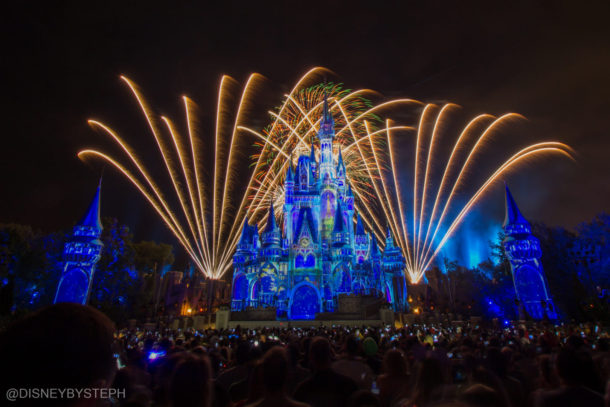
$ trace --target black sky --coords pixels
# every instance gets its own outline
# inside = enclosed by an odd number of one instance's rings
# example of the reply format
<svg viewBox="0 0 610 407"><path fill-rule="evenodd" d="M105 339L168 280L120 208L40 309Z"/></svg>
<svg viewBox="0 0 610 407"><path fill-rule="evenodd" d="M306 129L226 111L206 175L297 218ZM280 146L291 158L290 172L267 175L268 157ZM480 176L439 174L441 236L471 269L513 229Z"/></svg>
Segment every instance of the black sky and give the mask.
<svg viewBox="0 0 610 407"><path fill-rule="evenodd" d="M80 162L75 153L84 147L102 145L101 138L86 125L86 118L97 117L113 125L125 135L146 131L139 113L117 76L125 73L139 85L151 103L162 112L177 112L180 94L187 93L206 114L212 114L220 75L225 73L243 81L251 71L262 73L279 89L287 89L303 72L316 65L328 67L350 88L366 87L378 90L388 97L403 96L428 101L451 101L463 105L463 119L482 112L498 114L516 110L530 120L517 128L533 140L557 139L568 143L579 152L576 165L557 158L530 165L528 171L510 178L515 195L527 217L555 225L571 227L610 207L610 143L607 132L610 127L610 8L606 2L437 2L421 1L327 2L178 2L147 1L143 2L15 2L2 12L2 108L0 221L29 224L46 231L68 228L82 215L97 183L100 168ZM103 213L129 225L140 239L157 239L174 242L152 212L123 179L107 170L103 194ZM485 201L500 218L503 198L500 188Z"/></svg>

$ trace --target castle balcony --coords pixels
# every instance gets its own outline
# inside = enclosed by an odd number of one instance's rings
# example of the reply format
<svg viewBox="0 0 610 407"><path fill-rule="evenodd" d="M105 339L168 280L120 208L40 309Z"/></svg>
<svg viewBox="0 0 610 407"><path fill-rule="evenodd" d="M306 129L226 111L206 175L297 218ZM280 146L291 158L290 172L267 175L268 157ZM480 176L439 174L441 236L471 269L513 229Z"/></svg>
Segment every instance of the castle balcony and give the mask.
<svg viewBox="0 0 610 407"><path fill-rule="evenodd" d="M243 300L237 300L233 299L231 305L231 310L234 311L242 311L246 309L247 305L247 300L241 299Z"/></svg>

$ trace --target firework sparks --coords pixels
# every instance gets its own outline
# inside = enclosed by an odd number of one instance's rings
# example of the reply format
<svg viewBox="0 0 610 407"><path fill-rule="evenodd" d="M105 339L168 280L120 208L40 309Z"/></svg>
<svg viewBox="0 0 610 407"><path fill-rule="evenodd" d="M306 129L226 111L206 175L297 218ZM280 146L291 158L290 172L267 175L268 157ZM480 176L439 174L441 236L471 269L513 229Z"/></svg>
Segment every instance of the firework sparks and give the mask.
<svg viewBox="0 0 610 407"><path fill-rule="evenodd" d="M127 84L142 110L157 146L169 178L173 191L163 191L158 181L151 177L144 163L120 136L108 126L90 119L89 124L100 129L118 145L129 160L128 166L100 151L89 149L78 152L80 158L93 157L101 159L120 171L138 190L152 206L189 255L194 263L206 277L218 279L232 266L231 257L234 250L235 233L245 220L245 212L231 210L236 206L234 201L237 181L243 176L236 171L236 157L241 135L239 129L248 106L262 77L253 73L244 86L235 114L231 116L230 93L236 82L226 75L222 77L219 90L214 139L214 156L211 183L206 175L205 160L202 156L202 140L196 131L193 102L184 95L183 101L187 131L182 135L166 116L157 117L147 105L134 84L124 76L120 78ZM163 122L166 132L157 127L157 122ZM175 197L179 205L172 205L172 199L167 197Z"/></svg>
<svg viewBox="0 0 610 407"><path fill-rule="evenodd" d="M252 133L259 139L260 152L253 157L256 161L254 182L249 195L251 217L263 216L262 221L266 220L266 211L271 201L276 207L276 213L281 214L281 206L283 202L283 183L288 166L295 163L290 159L314 151L315 141L314 136L317 132L322 111L324 95L328 97L330 109L335 119L336 134L334 155L335 159L341 151L350 185L356 199L355 205L366 225L381 240L384 235L385 219L378 208L376 184L370 180L383 172L378 166L383 166L387 161L384 133L387 129L379 126L383 122L377 114L381 111L403 105L417 105L421 103L412 99L397 99L374 105L364 96L377 94L373 90L363 89L352 91L344 88L339 84L328 83L315 85L287 95L283 104L277 111L269 112L274 121L260 133L248 128L242 130ZM413 129L409 126L393 126L389 130L402 130Z"/></svg>
<svg viewBox="0 0 610 407"><path fill-rule="evenodd" d="M438 143L442 133L439 128L441 122L451 109L458 106L451 104L441 107L434 120L430 119L436 106L428 103L423 109L414 141L415 146L414 153L412 180L412 215L410 220L407 216L408 212L403 203L410 200L402 194L400 172L396 169L397 154L395 147L396 142L389 121L386 127L386 136L390 167L385 173L378 173L372 181L381 183L385 195L377 194L384 208L389 226L396 237L406 259L406 274L412 283L418 283L450 237L460 225L473 207L505 174L518 168L520 164L530 159L549 154L558 154L574 160L574 151L565 144L554 141L536 143L521 149L495 169L473 194L468 195L463 205L454 204L462 186L471 184L468 175L475 159L485 159L484 149L492 135L503 123L523 117L512 112L497 118L486 114L475 117L463 130L454 145L447 161L443 161L437 150ZM440 179L435 182L431 167L444 166ZM489 122L476 139L476 129L486 122ZM459 151L467 151L466 159L459 160ZM381 166L372 167L384 171ZM432 121L432 131L428 130ZM439 188L433 190L437 183ZM469 141L473 145L468 148Z"/></svg>

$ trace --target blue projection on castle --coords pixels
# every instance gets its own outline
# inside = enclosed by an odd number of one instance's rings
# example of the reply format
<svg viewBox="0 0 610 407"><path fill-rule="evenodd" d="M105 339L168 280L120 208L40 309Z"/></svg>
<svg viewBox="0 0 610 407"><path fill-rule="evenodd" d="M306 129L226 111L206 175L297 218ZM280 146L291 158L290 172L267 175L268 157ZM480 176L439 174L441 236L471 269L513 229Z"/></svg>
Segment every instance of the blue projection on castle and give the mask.
<svg viewBox="0 0 610 407"><path fill-rule="evenodd" d="M100 215L101 184L99 185L94 198L85 216L74 228L71 240L65 245L64 254L65 266L58 285L54 303L69 302L87 304L96 263L100 258L103 243L99 240L102 230Z"/></svg>
<svg viewBox="0 0 610 407"><path fill-rule="evenodd" d="M359 215L354 226L354 199L340 150L335 160L333 153L335 131L333 118L325 98L318 138L320 145L318 162L313 144L310 154L298 157L296 168L289 164L285 179L285 199L283 207L283 227L277 226L273 205L271 205L267 225L260 235L257 225L249 226L246 220L234 258L234 264L232 309L237 311L252 307L275 307L280 315L286 315L292 319L313 319L318 312L331 312L336 309L338 294L356 294L373 295L386 299L395 310L405 311L407 302L404 259L399 248L394 245L392 235L388 232L382 254L373 234L366 233Z"/></svg>
<svg viewBox="0 0 610 407"><path fill-rule="evenodd" d="M546 317L556 320L557 314L553 302L548 292L546 280L540 259L541 255L540 243L538 239L531 234L531 227L529 223L521 214L507 186L506 188L506 212L504 224L505 238L503 242L504 248L511 265L516 296L522 311L526 312L529 316L535 319L542 319Z"/></svg>

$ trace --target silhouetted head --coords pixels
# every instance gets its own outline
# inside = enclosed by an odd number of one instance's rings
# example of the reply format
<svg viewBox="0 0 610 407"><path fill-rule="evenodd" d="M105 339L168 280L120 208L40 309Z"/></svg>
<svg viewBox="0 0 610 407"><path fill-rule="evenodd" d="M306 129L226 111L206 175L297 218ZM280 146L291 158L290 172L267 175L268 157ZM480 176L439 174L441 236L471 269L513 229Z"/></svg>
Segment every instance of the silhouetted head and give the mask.
<svg viewBox="0 0 610 407"><path fill-rule="evenodd" d="M581 384L586 373L583 370L584 364L581 360L582 356L579 355L577 351L571 348L562 348L557 357L556 363L557 373L564 383L571 385L577 385Z"/></svg>
<svg viewBox="0 0 610 407"><path fill-rule="evenodd" d="M604 392L602 383L595 365L590 354L582 350L580 351L565 347L559 352L556 363L558 375L565 384L572 386L582 385L599 392Z"/></svg>
<svg viewBox="0 0 610 407"><path fill-rule="evenodd" d="M265 391L269 393L277 393L283 391L288 378L287 377L289 373L289 360L286 351L277 345L266 353L262 360L262 375Z"/></svg>
<svg viewBox="0 0 610 407"><path fill-rule="evenodd" d="M235 354L236 362L238 365L242 365L247 363L249 359L250 349L251 346L249 341L241 341L238 345Z"/></svg>
<svg viewBox="0 0 610 407"><path fill-rule="evenodd" d="M328 368L330 365L332 358L332 354L330 344L327 338L321 337L319 336L314 338L311 342L309 350L309 357L314 369L318 370Z"/></svg>
<svg viewBox="0 0 610 407"><path fill-rule="evenodd" d="M5 373L3 383L8 388L12 387L17 388L27 387L34 388L73 388L106 387L112 382L116 366L112 348L113 344L114 325L105 315L92 307L69 303L62 303L47 307L29 315L13 324L0 337L0 352ZM46 400L44 404L68 405L76 400Z"/></svg>
<svg viewBox="0 0 610 407"><path fill-rule="evenodd" d="M385 373L392 376L401 376L407 374L407 364L403 354L400 350L392 349L387 351L384 357L383 362L383 368Z"/></svg>
<svg viewBox="0 0 610 407"><path fill-rule="evenodd" d="M502 400L496 391L490 387L480 384L474 384L466 389L462 394L459 399L464 402L473 407L493 407L503 405Z"/></svg>
<svg viewBox="0 0 610 407"><path fill-rule="evenodd" d="M289 358L289 362L291 366L296 366L299 360L300 354L299 349L298 342L294 341L292 341L288 344L287 349L287 353Z"/></svg>
<svg viewBox="0 0 610 407"><path fill-rule="evenodd" d="M501 352L499 348L494 347L490 347L487 352L487 360L488 368L498 376L501 377L505 377L508 369L508 364L507 355Z"/></svg>
<svg viewBox="0 0 610 407"><path fill-rule="evenodd" d="M358 354L359 348L359 342L357 338L353 335L348 335L345 340L345 351L351 356L355 356Z"/></svg>
<svg viewBox="0 0 610 407"><path fill-rule="evenodd" d="M177 407L209 407L211 398L211 371L209 361L205 356L190 354L184 354L182 358L176 365L173 371L169 384L169 398L172 406Z"/></svg>
<svg viewBox="0 0 610 407"><path fill-rule="evenodd" d="M421 363L418 370L415 388L416 388L418 393L425 398L429 397L434 391L437 388L444 385L444 376L440 362L434 358L426 358Z"/></svg>
<svg viewBox="0 0 610 407"><path fill-rule="evenodd" d="M368 337L363 340L362 345L363 351L365 355L365 356L370 357L374 356L377 354L378 350L378 346L375 340L371 337Z"/></svg>
<svg viewBox="0 0 610 407"><path fill-rule="evenodd" d="M381 405L377 396L367 390L360 390L353 393L350 397L348 401L348 407L376 407Z"/></svg>
<svg viewBox="0 0 610 407"><path fill-rule="evenodd" d="M567 338L566 345L566 347L571 349L576 350L580 348L584 345L584 341L583 338L577 335L572 335Z"/></svg>

